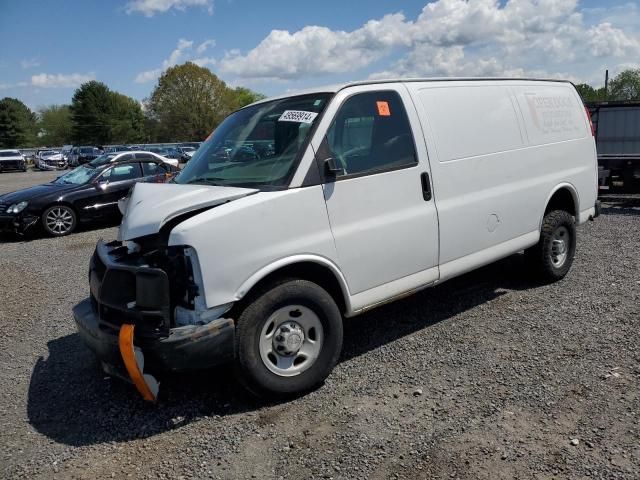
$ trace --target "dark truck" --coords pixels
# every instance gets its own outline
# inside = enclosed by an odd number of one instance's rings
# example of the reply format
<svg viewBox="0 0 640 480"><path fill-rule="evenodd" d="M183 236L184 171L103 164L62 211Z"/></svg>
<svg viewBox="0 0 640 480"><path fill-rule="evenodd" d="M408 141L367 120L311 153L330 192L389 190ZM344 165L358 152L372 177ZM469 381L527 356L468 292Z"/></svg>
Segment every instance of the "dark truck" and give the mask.
<svg viewBox="0 0 640 480"><path fill-rule="evenodd" d="M638 190L638 181L640 177L640 101L606 101L589 103L587 107L590 112L595 131L598 156L599 180L599 190L610 190L621 186L625 192L632 192Z"/></svg>

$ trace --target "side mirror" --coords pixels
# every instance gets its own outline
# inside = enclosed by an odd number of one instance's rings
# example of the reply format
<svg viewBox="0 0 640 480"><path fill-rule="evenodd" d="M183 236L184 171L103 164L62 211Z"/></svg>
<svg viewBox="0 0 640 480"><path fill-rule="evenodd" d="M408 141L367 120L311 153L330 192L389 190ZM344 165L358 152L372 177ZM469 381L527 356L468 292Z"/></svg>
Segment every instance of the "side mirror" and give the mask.
<svg viewBox="0 0 640 480"><path fill-rule="evenodd" d="M326 174L330 176L335 176L342 172L343 172L343 168L339 166L335 158L331 157L324 160L324 169Z"/></svg>

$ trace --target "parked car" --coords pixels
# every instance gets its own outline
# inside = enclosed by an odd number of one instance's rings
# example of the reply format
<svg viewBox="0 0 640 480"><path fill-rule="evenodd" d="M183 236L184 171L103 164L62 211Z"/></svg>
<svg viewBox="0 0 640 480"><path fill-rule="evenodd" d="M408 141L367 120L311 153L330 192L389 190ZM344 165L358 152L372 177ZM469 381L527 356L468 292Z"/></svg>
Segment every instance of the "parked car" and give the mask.
<svg viewBox="0 0 640 480"><path fill-rule="evenodd" d="M94 146L77 146L72 149L70 157L71 159L70 165L73 167L82 165L88 163L103 153L100 149Z"/></svg>
<svg viewBox="0 0 640 480"><path fill-rule="evenodd" d="M117 145L113 146L109 146L105 148L104 148L103 152L106 153L110 153L127 151L131 151L132 149L131 147L124 145Z"/></svg>
<svg viewBox="0 0 640 480"><path fill-rule="evenodd" d="M180 156L179 161L182 163L187 163L193 156L197 150L196 148L187 146L180 146L182 147L177 147L180 152Z"/></svg>
<svg viewBox="0 0 640 480"><path fill-rule="evenodd" d="M35 167L41 170L57 170L66 169L68 165L64 157L60 151L56 150L40 150L37 155Z"/></svg>
<svg viewBox="0 0 640 480"><path fill-rule="evenodd" d="M64 145L61 150L60 152L62 155L63 159L67 162L67 166L69 165L70 157L72 149L73 149L73 145Z"/></svg>
<svg viewBox="0 0 640 480"><path fill-rule="evenodd" d="M19 170L25 172L27 168L26 160L19 150L0 150L0 173L11 170Z"/></svg>
<svg viewBox="0 0 640 480"><path fill-rule="evenodd" d="M163 153L161 153L161 155L167 158L174 159L179 161L182 157L182 152L179 148L175 147L167 147L163 148Z"/></svg>
<svg viewBox="0 0 640 480"><path fill-rule="evenodd" d="M20 152L27 161L32 160L30 161L35 161L36 152L37 150L32 148L28 148L26 149L21 149L19 150Z"/></svg>
<svg viewBox="0 0 640 480"><path fill-rule="evenodd" d="M596 151L589 118L572 83L557 81L469 79L363 82L262 101L229 115L202 146L198 154L170 184L137 184L129 196L116 242L99 241L90 264L90 297L73 308L79 334L111 373L120 372L150 401L156 398L157 382L151 373L166 370L200 369L234 359L241 382L257 395L280 396L303 392L319 385L330 373L341 355L343 320L523 250L540 279L550 282L562 279L571 267L576 247L576 226L598 216Z"/></svg>
<svg viewBox="0 0 640 480"><path fill-rule="evenodd" d="M23 234L40 224L50 236L62 236L73 232L78 224L98 220L114 220L120 218L118 207L118 200L126 195L131 186L139 181L162 182L179 172L177 168L147 152L131 153L127 152L110 158L100 157L89 163L71 170L51 182L0 196L0 230L10 231Z"/></svg>
<svg viewBox="0 0 640 480"><path fill-rule="evenodd" d="M193 148L196 150L200 147L201 143L202 142L183 142L178 145L178 147L188 147Z"/></svg>

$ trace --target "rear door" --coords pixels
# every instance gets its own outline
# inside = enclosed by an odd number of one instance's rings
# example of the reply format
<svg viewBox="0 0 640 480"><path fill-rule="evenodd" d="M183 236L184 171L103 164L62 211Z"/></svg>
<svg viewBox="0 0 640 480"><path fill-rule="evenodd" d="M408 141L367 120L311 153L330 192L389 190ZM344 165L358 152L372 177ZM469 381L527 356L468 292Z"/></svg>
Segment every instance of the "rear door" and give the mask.
<svg viewBox="0 0 640 480"><path fill-rule="evenodd" d="M352 295L370 291L354 300L354 307L358 308L438 280L438 226L436 209L430 191L429 165L423 138L416 112L403 84L396 83L386 85L373 85L343 90L338 93L332 105L339 105L328 130L317 150L316 159L323 175L323 189L331 227L342 271L346 278ZM337 171L333 174L327 173L326 159L332 158Z"/></svg>

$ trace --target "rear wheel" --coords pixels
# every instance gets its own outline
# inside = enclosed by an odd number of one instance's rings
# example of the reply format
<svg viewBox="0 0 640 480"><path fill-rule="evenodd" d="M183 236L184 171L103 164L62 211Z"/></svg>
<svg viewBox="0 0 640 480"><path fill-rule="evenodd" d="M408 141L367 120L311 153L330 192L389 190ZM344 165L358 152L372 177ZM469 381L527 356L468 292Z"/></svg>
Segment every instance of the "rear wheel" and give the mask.
<svg viewBox="0 0 640 480"><path fill-rule="evenodd" d="M64 205L55 205L45 210L42 216L42 225L47 233L52 236L64 236L69 234L75 230L77 223L77 217L75 212L71 207Z"/></svg>
<svg viewBox="0 0 640 480"><path fill-rule="evenodd" d="M275 285L265 290L248 305L238 319L236 334L236 357L240 380L248 390L259 396L279 397L304 392L321 384L331 372L338 360L342 345L342 317L334 300L326 291L314 283L304 280L288 280Z"/></svg>
<svg viewBox="0 0 640 480"><path fill-rule="evenodd" d="M551 282L562 279L571 268L576 246L576 231L574 217L567 212L562 210L555 210L546 214L543 220L539 243L525 252L532 266L543 280Z"/></svg>

